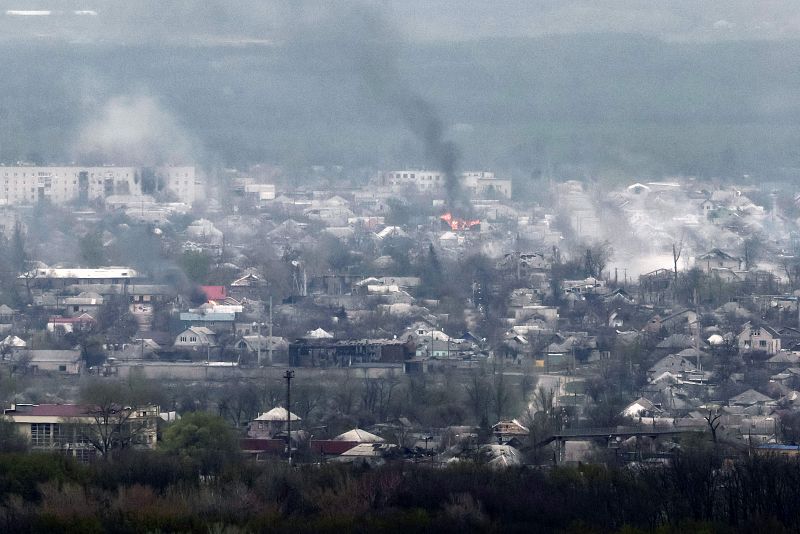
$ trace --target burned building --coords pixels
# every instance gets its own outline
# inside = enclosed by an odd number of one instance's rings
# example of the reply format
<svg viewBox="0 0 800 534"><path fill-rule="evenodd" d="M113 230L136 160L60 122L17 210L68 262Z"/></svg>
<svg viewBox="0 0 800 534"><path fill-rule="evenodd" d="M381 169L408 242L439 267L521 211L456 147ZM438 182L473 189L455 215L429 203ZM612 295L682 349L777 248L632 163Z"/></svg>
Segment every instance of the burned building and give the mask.
<svg viewBox="0 0 800 534"><path fill-rule="evenodd" d="M380 363L401 363L414 356L415 349L412 343L403 343L398 340L378 339L360 339L338 340L328 338L324 339L299 339L289 344L289 360L290 366L299 367L348 367L359 364Z"/></svg>

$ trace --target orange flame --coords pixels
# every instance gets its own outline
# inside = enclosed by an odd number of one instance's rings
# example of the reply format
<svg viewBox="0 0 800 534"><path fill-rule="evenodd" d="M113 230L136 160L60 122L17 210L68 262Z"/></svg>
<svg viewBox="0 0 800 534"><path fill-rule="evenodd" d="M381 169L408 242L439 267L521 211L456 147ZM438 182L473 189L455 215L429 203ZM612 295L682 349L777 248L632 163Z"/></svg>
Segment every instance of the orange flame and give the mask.
<svg viewBox="0 0 800 534"><path fill-rule="evenodd" d="M480 220L468 220L460 218L455 217L449 212L441 216L440 219L447 223L453 231L467 230L475 226L480 224Z"/></svg>

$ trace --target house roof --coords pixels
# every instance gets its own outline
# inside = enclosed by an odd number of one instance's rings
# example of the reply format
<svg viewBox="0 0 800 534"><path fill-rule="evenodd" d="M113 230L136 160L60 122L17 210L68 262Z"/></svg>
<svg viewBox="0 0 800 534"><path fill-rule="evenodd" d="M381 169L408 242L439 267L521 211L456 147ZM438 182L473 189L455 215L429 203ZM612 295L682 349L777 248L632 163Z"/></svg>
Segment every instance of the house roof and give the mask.
<svg viewBox="0 0 800 534"><path fill-rule="evenodd" d="M138 277L138 273L133 269L125 267L106 267L104 268L49 268L37 269L26 275L29 277L52 279L109 279L124 278L128 279ZM27 277L22 275L21 278Z"/></svg>
<svg viewBox="0 0 800 534"><path fill-rule="evenodd" d="M276 421L285 422L287 419L287 410L280 406L278 406L258 416L255 420L258 421ZM292 421L299 421L301 420L296 414L289 412L290 417Z"/></svg>
<svg viewBox="0 0 800 534"><path fill-rule="evenodd" d="M683 349L692 348L694 344L692 337L686 334L671 334L655 346L658 348Z"/></svg>
<svg viewBox="0 0 800 534"><path fill-rule="evenodd" d="M310 339L334 338L333 334L330 333L321 328L316 329L308 332L303 338Z"/></svg>
<svg viewBox="0 0 800 534"><path fill-rule="evenodd" d="M53 324L73 324L88 323L95 322L95 320L92 316L87 313L83 313L79 316L73 317L66 317L52 316L48 318L48 323Z"/></svg>
<svg viewBox="0 0 800 534"><path fill-rule="evenodd" d="M795 364L800 363L800 354L795 354L792 352L781 351L772 357L768 359L768 363L788 363Z"/></svg>
<svg viewBox="0 0 800 534"><path fill-rule="evenodd" d="M274 348L278 346L287 346L288 344L284 338L278 336L250 335L242 336L242 341L250 347L257 349L259 345L263 348L268 348L270 345Z"/></svg>
<svg viewBox="0 0 800 534"><path fill-rule="evenodd" d="M378 238L383 239L390 236L395 237L407 237L406 231L405 233L402 228L398 226L387 226L379 232L375 234Z"/></svg>
<svg viewBox="0 0 800 534"><path fill-rule="evenodd" d="M754 331L760 331L762 330L770 334L773 338L777 338L781 337L779 333L776 329L768 325L754 326L749 321L743 325L742 332L739 334L742 335L749 331L748 330L752 333Z"/></svg>
<svg viewBox="0 0 800 534"><path fill-rule="evenodd" d="M261 278L255 274L249 273L230 283L232 287L248 287L253 284L257 284L262 282Z"/></svg>
<svg viewBox="0 0 800 534"><path fill-rule="evenodd" d="M227 296L227 292L225 286L200 286L200 288L203 292L208 300L224 300Z"/></svg>
<svg viewBox="0 0 800 534"><path fill-rule="evenodd" d="M235 320L235 313L203 313L181 312L179 317L181 321L192 322L226 322Z"/></svg>
<svg viewBox="0 0 800 534"><path fill-rule="evenodd" d="M18 352L20 357L25 356L29 357L31 363L74 363L80 360L81 354L79 350L29 350L31 349Z"/></svg>
<svg viewBox="0 0 800 534"><path fill-rule="evenodd" d="M729 404L748 405L773 401L771 398L753 389L750 389L729 399Z"/></svg>
<svg viewBox="0 0 800 534"><path fill-rule="evenodd" d="M676 373L687 371L692 371L696 370L696 366L691 361L684 357L675 354L671 354L661 359L649 369L649 373L659 374L659 375L665 372Z"/></svg>
<svg viewBox="0 0 800 534"><path fill-rule="evenodd" d="M527 435L530 430L515 419L508 421L500 421L492 426L494 433L507 434Z"/></svg>
<svg viewBox="0 0 800 534"><path fill-rule="evenodd" d="M26 342L20 338L14 335L9 335L0 342L0 346L15 347L20 348L18 347L23 347L28 346Z"/></svg>
<svg viewBox="0 0 800 534"><path fill-rule="evenodd" d="M200 326L193 326L188 328L184 331L191 331L199 335L212 336L217 335L214 331L206 327Z"/></svg>
<svg viewBox="0 0 800 534"><path fill-rule="evenodd" d="M351 457L355 456L360 457L377 457L382 456L391 449L397 446L393 444L365 442L367 443L361 443L342 453L341 456L346 457Z"/></svg>
<svg viewBox="0 0 800 534"><path fill-rule="evenodd" d="M699 260L711 260L715 259L722 260L735 261L739 261L739 258L732 256L717 248L715 248L697 258Z"/></svg>
<svg viewBox="0 0 800 534"><path fill-rule="evenodd" d="M333 438L336 441L345 441L363 443L382 443L386 441L379 436L358 428L353 429Z"/></svg>
<svg viewBox="0 0 800 534"><path fill-rule="evenodd" d="M75 417L87 415L92 410L88 405L68 404L40 404L38 405L18 405L13 409L9 410L5 410L5 414L16 415L23 415L47 417Z"/></svg>

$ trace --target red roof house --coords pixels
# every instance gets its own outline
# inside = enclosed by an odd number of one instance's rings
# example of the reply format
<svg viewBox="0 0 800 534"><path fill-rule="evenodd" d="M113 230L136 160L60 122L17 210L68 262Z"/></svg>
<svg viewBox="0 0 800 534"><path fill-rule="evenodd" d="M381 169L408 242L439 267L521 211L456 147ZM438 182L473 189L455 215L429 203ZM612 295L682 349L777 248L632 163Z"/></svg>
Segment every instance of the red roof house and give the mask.
<svg viewBox="0 0 800 534"><path fill-rule="evenodd" d="M227 291L225 286L200 286L208 301L221 301L227 299Z"/></svg>

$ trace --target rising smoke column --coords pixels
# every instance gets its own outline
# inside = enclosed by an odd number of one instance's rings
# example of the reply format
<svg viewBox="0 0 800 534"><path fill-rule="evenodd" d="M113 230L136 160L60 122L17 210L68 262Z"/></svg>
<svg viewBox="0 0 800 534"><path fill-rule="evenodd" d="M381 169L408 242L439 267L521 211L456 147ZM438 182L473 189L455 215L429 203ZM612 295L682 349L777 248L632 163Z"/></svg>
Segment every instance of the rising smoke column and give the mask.
<svg viewBox="0 0 800 534"><path fill-rule="evenodd" d="M345 58L345 64L361 76L372 94L379 102L397 112L413 135L423 144L426 163L444 173L448 208L460 217L472 216L472 208L458 174L459 151L455 144L445 138L445 127L435 107L421 95L412 89L398 66L399 48L403 40L377 10L371 7L363 6L336 7L324 17L312 16L307 13L294 13L298 17L312 18L311 28L307 28L301 37L294 35L295 43L299 39L312 41L323 55L337 55Z"/></svg>
<svg viewBox="0 0 800 534"><path fill-rule="evenodd" d="M397 44L400 40L386 23L384 18L374 11L363 8L356 11L356 16L361 16L361 26L366 26L370 31L360 34L366 37L360 44L356 57L367 84L379 100L398 112L408 128L422 143L425 148L425 158L429 165L433 165L444 174L448 208L463 218L472 214L472 207L461 183L458 171L458 163L461 156L455 143L444 138L445 129L441 118L433 105L421 95L412 89L398 67L398 54Z"/></svg>

